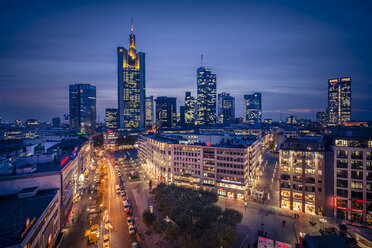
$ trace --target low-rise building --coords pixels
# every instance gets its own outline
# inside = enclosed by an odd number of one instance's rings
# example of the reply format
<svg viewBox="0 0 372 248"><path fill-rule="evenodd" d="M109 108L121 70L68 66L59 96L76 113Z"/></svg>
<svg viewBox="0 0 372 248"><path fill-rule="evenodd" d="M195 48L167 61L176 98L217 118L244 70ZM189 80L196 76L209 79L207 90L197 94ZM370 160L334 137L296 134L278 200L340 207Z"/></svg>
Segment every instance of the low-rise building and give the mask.
<svg viewBox="0 0 372 248"><path fill-rule="evenodd" d="M49 247L53 247L60 232L60 217L59 190L57 189L39 190L38 187L24 188L15 194L2 196L0 198L0 210L1 214L0 223L0 247L25 247L30 248Z"/></svg>
<svg viewBox="0 0 372 248"><path fill-rule="evenodd" d="M172 183L194 187L215 190L220 195L232 198L245 199L250 193L250 187L254 181L255 168L258 166L261 156L261 140L254 136L239 136L229 133L211 134L189 133L180 133L178 134L149 134L140 136L138 143L139 158L144 168L157 182Z"/></svg>

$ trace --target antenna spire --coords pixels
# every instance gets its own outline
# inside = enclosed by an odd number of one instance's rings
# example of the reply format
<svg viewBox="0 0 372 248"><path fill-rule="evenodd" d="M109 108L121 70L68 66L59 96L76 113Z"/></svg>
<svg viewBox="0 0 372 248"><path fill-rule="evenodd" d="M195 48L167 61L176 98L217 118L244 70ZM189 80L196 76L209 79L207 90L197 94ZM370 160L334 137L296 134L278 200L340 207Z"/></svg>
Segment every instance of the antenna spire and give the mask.
<svg viewBox="0 0 372 248"><path fill-rule="evenodd" d="M203 68L203 54L201 54L201 65Z"/></svg>
<svg viewBox="0 0 372 248"><path fill-rule="evenodd" d="M131 32L132 34L134 29L133 26L133 16L131 19Z"/></svg>

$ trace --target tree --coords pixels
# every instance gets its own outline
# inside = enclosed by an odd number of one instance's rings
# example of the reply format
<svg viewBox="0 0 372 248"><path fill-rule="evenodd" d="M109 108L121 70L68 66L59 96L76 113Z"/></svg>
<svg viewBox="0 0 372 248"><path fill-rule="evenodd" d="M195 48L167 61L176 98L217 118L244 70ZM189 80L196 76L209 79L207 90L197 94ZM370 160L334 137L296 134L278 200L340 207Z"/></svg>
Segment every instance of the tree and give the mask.
<svg viewBox="0 0 372 248"><path fill-rule="evenodd" d="M180 231L177 225L171 223L169 224L168 224L165 230L165 238L167 241L172 243L177 240L179 235L180 235Z"/></svg>
<svg viewBox="0 0 372 248"><path fill-rule="evenodd" d="M155 215L152 213L146 210L146 211L143 212L143 220L144 224L148 227L151 226L156 219Z"/></svg>
<svg viewBox="0 0 372 248"><path fill-rule="evenodd" d="M224 210L222 214L223 218L222 216L221 222L224 223L232 225L234 227L242 221L242 215L239 211L232 209L228 208Z"/></svg>

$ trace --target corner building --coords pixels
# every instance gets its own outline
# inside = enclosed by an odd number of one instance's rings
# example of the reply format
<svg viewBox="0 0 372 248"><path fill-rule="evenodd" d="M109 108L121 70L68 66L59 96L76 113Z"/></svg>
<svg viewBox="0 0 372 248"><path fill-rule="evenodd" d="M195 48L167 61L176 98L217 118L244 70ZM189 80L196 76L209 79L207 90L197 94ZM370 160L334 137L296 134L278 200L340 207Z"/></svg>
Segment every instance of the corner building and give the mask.
<svg viewBox="0 0 372 248"><path fill-rule="evenodd" d="M324 215L325 190L324 181L325 151L321 137L302 137L300 138L287 138L282 144L280 150L279 162L280 184L280 194L279 196L281 208L290 209L312 214Z"/></svg>
<svg viewBox="0 0 372 248"><path fill-rule="evenodd" d="M243 200L249 195L252 181L251 175L253 170L258 166L261 155L261 140L254 136L239 137L232 134L205 134L184 133L180 134L151 134L139 136L139 156L142 166L145 170L156 182L173 183L179 185L216 191L221 196Z"/></svg>
<svg viewBox="0 0 372 248"><path fill-rule="evenodd" d="M118 65L118 125L120 129L135 130L145 129L145 53L137 52L135 44L135 36L133 32L133 26L132 24L130 38L130 46L128 50L122 47L117 47Z"/></svg>

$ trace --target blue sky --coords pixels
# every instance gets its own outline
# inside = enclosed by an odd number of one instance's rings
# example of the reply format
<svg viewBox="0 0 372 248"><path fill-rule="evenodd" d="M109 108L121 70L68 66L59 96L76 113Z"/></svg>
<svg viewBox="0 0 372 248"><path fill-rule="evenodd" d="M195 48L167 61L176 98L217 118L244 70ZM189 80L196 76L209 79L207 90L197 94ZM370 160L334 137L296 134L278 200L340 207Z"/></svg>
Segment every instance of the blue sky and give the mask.
<svg viewBox="0 0 372 248"><path fill-rule="evenodd" d="M97 87L97 114L103 120L105 108L117 106L116 46L129 46L130 21L133 16L137 49L146 53L146 84L147 95L177 97L179 105L183 104L184 92L189 91L196 95L196 70L200 65L200 54L204 54L204 65L217 74L217 90L231 93L236 99L236 114L242 116L243 94L262 91L263 117L278 120L281 113L283 118L291 114L314 119L315 113L327 107L327 82L328 78L352 76L352 119L372 120L372 19L369 14L372 10L372 1L292 1L52 1L1 1L0 6L0 116L5 122L17 119L37 118L42 121L49 121L54 117L68 113L68 85L72 83L91 83Z"/></svg>

